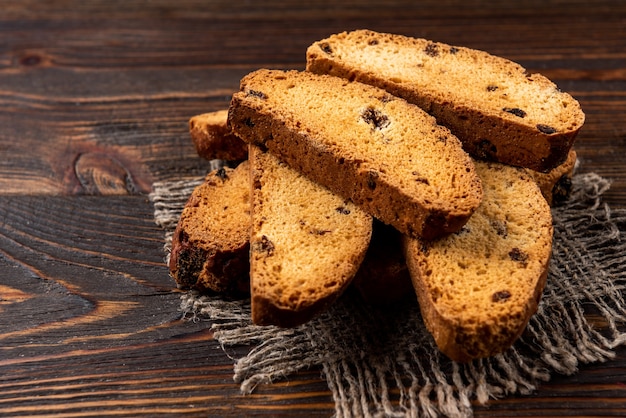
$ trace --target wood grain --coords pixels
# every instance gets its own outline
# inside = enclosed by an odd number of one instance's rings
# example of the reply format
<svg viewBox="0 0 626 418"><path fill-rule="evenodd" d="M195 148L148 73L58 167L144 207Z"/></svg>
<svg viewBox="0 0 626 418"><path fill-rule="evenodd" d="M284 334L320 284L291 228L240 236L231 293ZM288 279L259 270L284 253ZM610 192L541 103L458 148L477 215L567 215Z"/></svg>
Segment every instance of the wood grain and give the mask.
<svg viewBox="0 0 626 418"><path fill-rule="evenodd" d="M180 296L163 263L162 233L153 221L153 209L146 195L155 181L205 173L209 163L198 158L190 141L187 124L190 116L226 107L243 74L262 67L303 69L306 46L332 33L359 28L396 32L485 50L518 61L531 72L541 72L579 100L588 118L576 144L583 171L594 171L614 182L605 199L613 207L626 209L626 2L574 0L507 2L445 0L405 1L321 1L314 5L293 1L244 2L187 0L123 1L0 1L0 416L244 416L256 415L331 416L335 406L319 369L306 370L272 385L260 385L252 395L242 396L232 377L233 358L246 352L247 347L234 347L223 353L206 323L185 320L179 310ZM621 416L626 408L626 348L620 346L613 361L583 367L575 376L556 376L534 393L491 401L487 406L476 405L476 416Z"/></svg>

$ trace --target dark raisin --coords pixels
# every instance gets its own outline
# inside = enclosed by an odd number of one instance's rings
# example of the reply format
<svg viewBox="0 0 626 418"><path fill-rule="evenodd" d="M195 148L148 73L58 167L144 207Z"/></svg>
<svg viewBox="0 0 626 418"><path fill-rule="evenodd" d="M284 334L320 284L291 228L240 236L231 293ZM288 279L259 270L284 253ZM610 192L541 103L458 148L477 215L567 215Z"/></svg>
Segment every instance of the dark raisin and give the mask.
<svg viewBox="0 0 626 418"><path fill-rule="evenodd" d="M428 185L430 184L428 179L421 176L419 172L413 170L412 175L416 176L415 182L422 183Z"/></svg>
<svg viewBox="0 0 626 418"><path fill-rule="evenodd" d="M375 189L377 185L376 180L377 180L379 176L378 172L374 171L369 171L367 175L367 185L369 189L373 190Z"/></svg>
<svg viewBox="0 0 626 418"><path fill-rule="evenodd" d="M476 146L475 152L475 156L480 159L484 159L486 160L493 159L497 153L497 149L495 145L493 145L490 141L486 139L482 139Z"/></svg>
<svg viewBox="0 0 626 418"><path fill-rule="evenodd" d="M500 220L495 220L495 219L490 222L491 227L496 231L496 234L505 238L506 238L508 233L507 231L507 227L505 222Z"/></svg>
<svg viewBox="0 0 626 418"><path fill-rule="evenodd" d="M310 234L322 236L328 233L330 233L333 231L329 230L325 230L313 228L312 227L309 231Z"/></svg>
<svg viewBox="0 0 626 418"><path fill-rule="evenodd" d="M264 100L267 99L267 95L261 91L251 89L247 91L247 95L250 96L256 97Z"/></svg>
<svg viewBox="0 0 626 418"><path fill-rule="evenodd" d="M268 236L263 235L260 241L257 241L252 244L251 250L257 252L262 252L266 253L267 256L272 256L275 248L273 243L266 237Z"/></svg>
<svg viewBox="0 0 626 418"><path fill-rule="evenodd" d="M345 207L341 206L336 208L336 211L343 215L347 215L351 213L351 211Z"/></svg>
<svg viewBox="0 0 626 418"><path fill-rule="evenodd" d="M216 171L216 176L222 180L226 180L228 177L225 168L222 167Z"/></svg>
<svg viewBox="0 0 626 418"><path fill-rule="evenodd" d="M498 88L498 86L494 85L488 85L486 89L488 90L486 91L492 92L497 90Z"/></svg>
<svg viewBox="0 0 626 418"><path fill-rule="evenodd" d="M322 43L319 45L323 52L329 55L332 55L333 51L331 46L327 43Z"/></svg>
<svg viewBox="0 0 626 418"><path fill-rule="evenodd" d="M251 128L255 126L255 124L250 117L247 117L246 119L245 117L244 124L247 126Z"/></svg>
<svg viewBox="0 0 626 418"><path fill-rule="evenodd" d="M572 186L572 182L570 176L564 175L557 181L553 187L552 192L552 201L554 205L560 205L564 203L569 197L571 192Z"/></svg>
<svg viewBox="0 0 626 418"><path fill-rule="evenodd" d="M518 117L523 118L526 116L526 112L521 109L517 108L510 108L506 107L502 109L504 111L512 114Z"/></svg>
<svg viewBox="0 0 626 418"><path fill-rule="evenodd" d="M504 290L496 292L492 295L492 301L495 302L503 302L507 300L511 297L511 293L507 290Z"/></svg>
<svg viewBox="0 0 626 418"><path fill-rule="evenodd" d="M528 259L528 254L516 247L514 247L508 254L511 259L511 260L525 264L527 264L526 263Z"/></svg>
<svg viewBox="0 0 626 418"><path fill-rule="evenodd" d="M394 100L394 96L393 96L389 94L384 94L384 95L378 98L378 100L382 102L382 103L386 103L390 102Z"/></svg>
<svg viewBox="0 0 626 418"><path fill-rule="evenodd" d="M537 124L536 126L539 131L543 133L548 135L556 133L557 131L556 129L548 125L542 124Z"/></svg>
<svg viewBox="0 0 626 418"><path fill-rule="evenodd" d="M459 49L458 48L453 46L453 47L450 48L449 52L454 55L458 52L459 52Z"/></svg>
<svg viewBox="0 0 626 418"><path fill-rule="evenodd" d="M435 57L439 55L438 47L437 45L433 43L429 43L425 48L424 51L428 56Z"/></svg>
<svg viewBox="0 0 626 418"><path fill-rule="evenodd" d="M386 127L390 124L389 118L384 114L378 110L370 107L369 107L363 111L361 116L365 122L371 125L376 129L382 129Z"/></svg>

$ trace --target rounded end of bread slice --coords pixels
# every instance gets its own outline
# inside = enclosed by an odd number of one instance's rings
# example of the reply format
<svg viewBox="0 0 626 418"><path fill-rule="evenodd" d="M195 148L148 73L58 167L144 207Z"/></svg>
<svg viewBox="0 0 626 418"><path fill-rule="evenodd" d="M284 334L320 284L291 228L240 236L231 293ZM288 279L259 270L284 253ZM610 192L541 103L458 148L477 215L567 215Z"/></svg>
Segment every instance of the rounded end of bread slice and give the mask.
<svg viewBox="0 0 626 418"><path fill-rule="evenodd" d="M244 161L247 157L247 145L233 134L227 124L228 110L225 109L193 116L189 121L189 129L192 142L199 156L208 160L219 159L229 161Z"/></svg>
<svg viewBox="0 0 626 418"><path fill-rule="evenodd" d="M523 170L495 163L476 162L476 167L483 181L485 196L481 205L469 221L459 232L437 241L405 240L405 254L425 324L442 352L455 361L463 362L496 354L509 348L521 334L537 308L546 280L552 245L552 222L550 208L533 179Z"/></svg>
<svg viewBox="0 0 626 418"><path fill-rule="evenodd" d="M202 184L196 187L185 205L173 236L169 264L170 274L180 288L225 293L249 293L249 257L250 195L248 162L244 161L235 169L225 167L209 173Z"/></svg>
<svg viewBox="0 0 626 418"><path fill-rule="evenodd" d="M252 319L255 324L289 327L304 323L326 308L340 296L350 283L361 263L369 245L372 228L372 218L357 207L297 173L269 153L260 151L257 147L250 147L250 157L253 194L250 258L251 299Z"/></svg>

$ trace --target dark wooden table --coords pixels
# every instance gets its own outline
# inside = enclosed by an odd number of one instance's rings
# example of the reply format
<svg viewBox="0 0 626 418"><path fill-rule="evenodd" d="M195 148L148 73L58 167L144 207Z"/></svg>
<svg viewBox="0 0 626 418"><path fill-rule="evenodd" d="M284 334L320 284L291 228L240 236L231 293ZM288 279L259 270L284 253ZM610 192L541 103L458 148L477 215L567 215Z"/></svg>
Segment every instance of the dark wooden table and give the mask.
<svg viewBox="0 0 626 418"><path fill-rule="evenodd" d="M261 67L304 69L304 54L309 43L339 31L362 28L399 33L482 49L515 60L534 72L541 72L579 100L588 118L576 146L584 171L593 171L614 181L605 199L613 208L626 207L626 1L542 0L499 2L466 0L337 2L326 1L314 6L302 6L300 1L241 2L233 1L0 1L0 416L207 415L295 414L331 416L333 401L319 370L308 370L272 385L259 387L253 395L241 396L232 378L232 360L217 346L206 323L183 320L178 309L180 296L163 263L162 232L153 222L153 208L147 196L154 181L204 173L208 165L197 157L189 139L187 121L193 115L226 107L243 74ZM476 407L476 416L623 415L626 411L626 348L618 348L613 362L583 367L576 376L556 377L530 396L514 396Z"/></svg>

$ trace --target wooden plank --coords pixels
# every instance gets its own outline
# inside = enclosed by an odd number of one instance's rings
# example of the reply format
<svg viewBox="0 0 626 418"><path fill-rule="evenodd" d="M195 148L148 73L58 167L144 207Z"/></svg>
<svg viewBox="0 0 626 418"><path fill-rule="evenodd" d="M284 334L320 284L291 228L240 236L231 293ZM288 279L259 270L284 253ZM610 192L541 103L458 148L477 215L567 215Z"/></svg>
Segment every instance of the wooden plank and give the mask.
<svg viewBox="0 0 626 418"><path fill-rule="evenodd" d="M144 196L90 197L0 196L0 297L0 416L52 414L71 416L197 413L221 411L238 415L237 408L276 410L287 404L292 412L306 414L332 409L327 387L319 378L319 371L310 371L248 397L243 397L232 379L232 361L212 338L208 323L184 320L179 309L180 297L163 261L162 232L152 221L152 207ZM231 355L242 355L248 348L242 347L231 349Z"/></svg>
<svg viewBox="0 0 626 418"><path fill-rule="evenodd" d="M361 28L396 32L483 49L519 61L532 72L541 72L579 99L588 117L577 143L582 171L594 171L614 181L605 199L613 207L626 207L626 69L626 2L577 0L473 3L459 0L322 2L314 5L293 1L244 2L191 0L138 2L116 0L72 1L0 0L0 416L207 415L236 416L263 415L332 416L334 403L319 369L307 370L270 385L260 385L253 395L243 396L232 378L233 362L213 338L207 323L183 320L179 307L179 295L163 264L162 233L154 223L147 195L154 181L204 174L209 164L196 156L188 136L187 121L193 115L226 107L242 75L259 67L304 68L304 51L311 42L338 31ZM626 407L626 347L619 347L613 361L584 367L574 376L557 376L531 395L507 397L476 408L476 416L622 415ZM244 354L247 347L233 347L227 353L235 357Z"/></svg>
<svg viewBox="0 0 626 418"><path fill-rule="evenodd" d="M0 193L9 194L35 193L40 194L126 194L150 192L152 181L180 175L186 172L190 175L203 175L208 167L207 162L198 158L189 137L188 122L191 115L226 107L230 98L228 93L235 89L243 72L217 70L199 77L198 71L187 72L188 79L195 81L178 85L168 85L162 81L181 77L174 70L168 71L160 77L148 76L149 70L138 71L126 76L124 81L117 80L122 87L111 87L117 82L110 71L104 73L92 70L75 74L70 70L62 69L41 74L46 84L60 86L45 94L38 92L31 77L8 77L5 88L11 85L14 91L0 96L0 148L6 158L0 160ZM155 85L161 86L158 92L144 94ZM0 93L4 83L0 80ZM75 87L63 89L69 84ZM222 80L215 84L214 79Z"/></svg>

